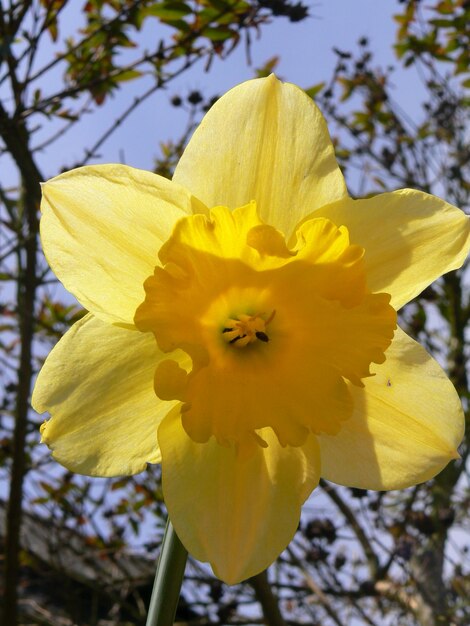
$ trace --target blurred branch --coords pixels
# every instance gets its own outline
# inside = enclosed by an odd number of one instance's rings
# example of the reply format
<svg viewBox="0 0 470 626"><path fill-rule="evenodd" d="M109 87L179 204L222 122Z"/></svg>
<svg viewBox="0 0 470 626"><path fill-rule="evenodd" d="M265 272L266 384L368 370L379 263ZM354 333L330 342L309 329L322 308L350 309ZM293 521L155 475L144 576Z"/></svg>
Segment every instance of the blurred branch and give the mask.
<svg viewBox="0 0 470 626"><path fill-rule="evenodd" d="M75 164L75 167L83 166L89 162L89 160L96 157L96 152L105 142L122 124L136 109L141 104L157 91L161 89L172 80L191 67L202 57L197 56L192 59L187 59L186 63L181 68L165 79L157 80L156 84L151 87L141 95L133 99L133 101L125 110L100 137L91 148L87 149L83 160L79 163Z"/></svg>
<svg viewBox="0 0 470 626"><path fill-rule="evenodd" d="M369 566L370 576L373 581L377 578L379 571L379 560L367 536L357 520L356 516L337 491L332 485L321 479L320 485L326 494L334 503L343 515L353 531L364 551Z"/></svg>
<svg viewBox="0 0 470 626"><path fill-rule="evenodd" d="M273 593L267 577L267 572L264 571L259 574L249 579L248 582L253 588L257 599L262 608L267 626L286 626L286 623L283 618L279 608L278 600Z"/></svg>
<svg viewBox="0 0 470 626"><path fill-rule="evenodd" d="M327 596L315 581L302 561L298 558L290 547L286 548L292 561L298 568L306 583L315 596L319 603L332 620L337 626L345 626L343 622Z"/></svg>
<svg viewBox="0 0 470 626"><path fill-rule="evenodd" d="M19 570L20 546L19 540L22 514L23 482L26 469L26 460L25 449L32 373L32 346L34 334L34 315L37 281L37 256L38 210L40 199L40 187L41 175L28 147L28 136L25 128L17 125L16 121L9 118L6 112L0 103L0 135L16 163L21 174L22 183L21 214L21 229L24 239L23 249L25 256L24 263L19 250L17 255L19 272L16 298L19 323L20 355L17 376L17 399L16 403L10 487L7 518L7 536L5 558L4 623L14 625L17 621L17 590Z"/></svg>

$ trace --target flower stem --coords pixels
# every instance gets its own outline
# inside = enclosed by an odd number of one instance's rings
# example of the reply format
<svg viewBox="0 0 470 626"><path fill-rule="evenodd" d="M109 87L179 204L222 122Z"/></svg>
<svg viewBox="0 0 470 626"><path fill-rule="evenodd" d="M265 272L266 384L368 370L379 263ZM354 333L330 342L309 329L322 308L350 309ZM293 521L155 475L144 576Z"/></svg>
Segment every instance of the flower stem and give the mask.
<svg viewBox="0 0 470 626"><path fill-rule="evenodd" d="M169 518L168 519L157 566L147 619L146 626L172 626L176 612L188 554L175 532Z"/></svg>

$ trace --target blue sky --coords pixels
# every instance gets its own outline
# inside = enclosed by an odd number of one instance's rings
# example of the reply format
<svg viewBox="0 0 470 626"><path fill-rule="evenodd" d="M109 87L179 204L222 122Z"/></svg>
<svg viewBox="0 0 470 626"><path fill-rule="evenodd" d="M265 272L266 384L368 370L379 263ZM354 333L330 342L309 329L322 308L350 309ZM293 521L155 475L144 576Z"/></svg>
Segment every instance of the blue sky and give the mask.
<svg viewBox="0 0 470 626"><path fill-rule="evenodd" d="M281 60L275 72L283 79L307 87L329 78L337 58L331 48L354 49L360 36L367 36L377 65L385 66L396 62L392 47L396 29L392 16L401 8L397 0L325 0L321 2L308 2L311 16L303 22L292 24L285 18L279 18L262 30L261 37L252 44L252 65L248 67L243 44L225 61L215 60L209 73L204 72L203 63L184 73L166 89L158 92L141 106L106 143L100 151L100 157L93 162L114 162L123 160L130 165L146 169L152 169L155 156L159 153L159 142L180 137L188 117L181 109L176 109L170 105L170 97L176 93L186 94L195 88L208 95L221 94L238 83L253 77L254 69L263 65L271 57L278 55ZM49 150L37 156L46 178L56 175L62 166L69 167L82 159L84 150L111 124L138 94L145 90L145 79L126 84L121 91L93 114L84 116L75 129L68 133ZM412 113L417 111L417 99L413 72L398 71L394 77L397 98L405 109ZM149 20L143 34L148 45L163 36L163 27L154 20ZM81 15L65 14L63 28L73 30ZM43 52L42 61L50 60L55 51L48 49ZM50 76L42 85L45 93L51 92ZM41 136L40 132L35 137L36 142Z"/></svg>

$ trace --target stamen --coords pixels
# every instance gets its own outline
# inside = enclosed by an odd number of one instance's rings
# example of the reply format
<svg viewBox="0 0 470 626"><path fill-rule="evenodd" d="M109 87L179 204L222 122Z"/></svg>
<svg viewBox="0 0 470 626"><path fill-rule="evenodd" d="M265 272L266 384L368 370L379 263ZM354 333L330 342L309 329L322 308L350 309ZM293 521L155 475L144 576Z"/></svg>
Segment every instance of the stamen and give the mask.
<svg viewBox="0 0 470 626"><path fill-rule="evenodd" d="M276 311L274 308L271 314L267 320L265 322L266 327L274 318L276 313Z"/></svg>
<svg viewBox="0 0 470 626"><path fill-rule="evenodd" d="M241 339L245 338L247 336L245 335L237 335L237 336L229 341L229 343L233 344L234 343Z"/></svg>
<svg viewBox="0 0 470 626"><path fill-rule="evenodd" d="M266 333L262 332L263 331L259 331L255 333L255 334L258 339L264 342L268 342L269 340L269 338Z"/></svg>
<svg viewBox="0 0 470 626"><path fill-rule="evenodd" d="M269 337L265 331L267 326L273 319L275 315L275 310L274 310L266 321L263 317L264 313L258 313L254 315L241 314L236 318L229 318L225 323L222 333L226 342L241 348L246 346L251 343L255 342L257 339L265 343L269 342Z"/></svg>

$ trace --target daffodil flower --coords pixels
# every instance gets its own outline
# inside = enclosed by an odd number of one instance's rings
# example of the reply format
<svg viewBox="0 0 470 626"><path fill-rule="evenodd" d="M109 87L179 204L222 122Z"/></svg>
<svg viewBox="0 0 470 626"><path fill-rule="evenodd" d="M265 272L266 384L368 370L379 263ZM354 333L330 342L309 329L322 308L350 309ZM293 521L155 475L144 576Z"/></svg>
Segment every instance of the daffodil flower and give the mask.
<svg viewBox="0 0 470 626"><path fill-rule="evenodd" d="M281 553L296 532L302 505L322 476L338 484L377 490L402 488L430 479L456 457L463 434L463 411L454 388L437 362L396 325L396 311L442 274L462 265L469 248L469 221L460 210L431 195L408 189L356 201L348 196L324 119L315 105L300 89L271 77L243 83L223 96L206 115L182 156L172 180L121 165L86 166L58 176L43 186L41 234L45 255L56 276L90 313L70 329L49 355L39 375L33 395L33 407L52 416L42 427L42 436L57 461L73 471L97 477L140 473L148 463L162 463L163 492L170 517L183 544L196 559L210 562L217 576L232 584L262 571Z"/></svg>

